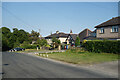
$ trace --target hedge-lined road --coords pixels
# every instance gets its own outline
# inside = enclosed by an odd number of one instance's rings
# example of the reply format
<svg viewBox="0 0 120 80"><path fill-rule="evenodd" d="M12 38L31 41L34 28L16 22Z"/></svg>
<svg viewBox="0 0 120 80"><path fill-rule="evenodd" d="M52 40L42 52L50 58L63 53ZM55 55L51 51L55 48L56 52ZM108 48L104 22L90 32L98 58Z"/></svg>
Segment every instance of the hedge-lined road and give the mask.
<svg viewBox="0 0 120 80"><path fill-rule="evenodd" d="M67 64L58 63L53 61L48 60L40 58L26 54L19 53L7 52L3 52L2 57L3 55L3 78L109 78L113 76L106 75L103 73L97 73L94 71L86 70L86 69L75 66L71 66Z"/></svg>

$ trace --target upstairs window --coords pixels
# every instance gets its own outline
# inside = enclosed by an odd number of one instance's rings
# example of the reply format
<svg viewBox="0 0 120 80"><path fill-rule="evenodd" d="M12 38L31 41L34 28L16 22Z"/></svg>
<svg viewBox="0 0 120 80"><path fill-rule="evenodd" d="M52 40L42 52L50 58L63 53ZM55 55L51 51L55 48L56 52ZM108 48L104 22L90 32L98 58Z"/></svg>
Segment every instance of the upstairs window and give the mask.
<svg viewBox="0 0 120 80"><path fill-rule="evenodd" d="M100 33L104 33L104 28L101 28L100 31Z"/></svg>
<svg viewBox="0 0 120 80"><path fill-rule="evenodd" d="M112 32L118 32L118 26L112 26Z"/></svg>

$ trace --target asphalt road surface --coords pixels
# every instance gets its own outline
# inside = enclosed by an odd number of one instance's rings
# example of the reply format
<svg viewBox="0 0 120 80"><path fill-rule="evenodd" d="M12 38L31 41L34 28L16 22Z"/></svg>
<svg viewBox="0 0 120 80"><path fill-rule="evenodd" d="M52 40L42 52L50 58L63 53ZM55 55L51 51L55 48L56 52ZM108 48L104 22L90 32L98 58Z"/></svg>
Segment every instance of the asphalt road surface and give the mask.
<svg viewBox="0 0 120 80"><path fill-rule="evenodd" d="M114 76L107 75L103 73L97 73L96 71L86 70L86 69L74 66L66 65L68 64L63 64L52 61L45 59L33 56L26 54L10 52L3 52L2 55L3 64L2 62L3 72L3 76L1 77L6 78L111 78Z"/></svg>

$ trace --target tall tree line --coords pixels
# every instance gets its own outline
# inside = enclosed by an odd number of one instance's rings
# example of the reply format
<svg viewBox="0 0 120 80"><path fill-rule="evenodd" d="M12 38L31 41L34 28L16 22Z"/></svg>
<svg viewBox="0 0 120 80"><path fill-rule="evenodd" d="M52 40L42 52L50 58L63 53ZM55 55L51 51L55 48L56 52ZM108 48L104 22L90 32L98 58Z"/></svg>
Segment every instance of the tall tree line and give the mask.
<svg viewBox="0 0 120 80"><path fill-rule="evenodd" d="M3 28L0 28L1 33L0 34L2 34L1 38L2 36L2 49L3 51L8 50L12 48L14 48L18 46L24 42L24 41L30 43L32 43L32 41L37 41L39 38L39 33L32 30L32 32L30 33L27 32L22 29L18 30L17 28L13 28L13 32L11 32L9 28L5 27L1 27Z"/></svg>

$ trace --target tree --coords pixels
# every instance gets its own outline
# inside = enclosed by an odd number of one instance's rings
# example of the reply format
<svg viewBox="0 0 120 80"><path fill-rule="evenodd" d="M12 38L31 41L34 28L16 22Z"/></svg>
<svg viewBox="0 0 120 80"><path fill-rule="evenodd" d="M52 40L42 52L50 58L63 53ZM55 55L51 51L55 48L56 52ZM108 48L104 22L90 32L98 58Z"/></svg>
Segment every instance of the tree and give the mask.
<svg viewBox="0 0 120 80"><path fill-rule="evenodd" d="M3 36L8 37L8 33L9 35L11 33L10 29L6 27L2 27L1 30L2 28L2 35L5 35Z"/></svg>
<svg viewBox="0 0 120 80"><path fill-rule="evenodd" d="M2 49L3 51L8 50L9 50L8 39L4 36L2 36Z"/></svg>
<svg viewBox="0 0 120 80"><path fill-rule="evenodd" d="M31 46L29 41L25 41L21 44L19 45L23 48L29 48L27 47Z"/></svg>
<svg viewBox="0 0 120 80"><path fill-rule="evenodd" d="M75 45L76 47L80 45L80 38L77 36L75 41Z"/></svg>
<svg viewBox="0 0 120 80"><path fill-rule="evenodd" d="M47 45L47 41L44 39L38 39L36 42L37 45L38 43L40 47L46 46Z"/></svg>
<svg viewBox="0 0 120 80"><path fill-rule="evenodd" d="M14 42L14 48L18 47L20 44L19 40L16 40L15 44Z"/></svg>
<svg viewBox="0 0 120 80"><path fill-rule="evenodd" d="M21 30L16 29L18 28L13 28L13 33L9 34L10 38L9 36L9 44L10 48L16 47L23 43L25 41L29 41L29 38L28 33L21 29Z"/></svg>
<svg viewBox="0 0 120 80"><path fill-rule="evenodd" d="M32 39L32 41L37 41L39 38L39 34L40 36L39 32L34 32L36 31L32 30L30 35L29 35Z"/></svg>
<svg viewBox="0 0 120 80"><path fill-rule="evenodd" d="M10 36L8 44L10 48L13 48L14 46L15 41L16 43L17 36L16 38L12 32L11 35L12 36Z"/></svg>
<svg viewBox="0 0 120 80"><path fill-rule="evenodd" d="M2 49L3 51L8 50L10 49L9 42L9 38L11 33L10 29L6 27L4 27L0 28L0 29L2 40Z"/></svg>
<svg viewBox="0 0 120 80"><path fill-rule="evenodd" d="M5 27L4 27L0 28L0 29L2 37L2 46L3 50L8 50L12 48L17 47L25 41L27 41L32 42L30 36L29 38L29 33L21 29L19 31L17 28L13 28L13 32L11 32L9 28ZM1 30L2 30L2 31L1 32Z"/></svg>
<svg viewBox="0 0 120 80"><path fill-rule="evenodd" d="M0 29L1 34L0 35L2 36L2 40L0 37L1 43L2 41L2 46L3 50L8 50L12 48L14 48L20 46L20 43L22 46L24 41L24 43L27 42L28 42L30 46L30 43L32 43L32 41L35 41L39 39L39 33L32 30L31 34L30 34L22 29L18 30L17 28L13 28L13 32L11 32L9 28L5 27L3 27L1 28ZM44 40L40 40L42 41L41 46L45 46L47 43L48 42ZM28 44L25 44L25 46L28 46Z"/></svg>
<svg viewBox="0 0 120 80"><path fill-rule="evenodd" d="M19 34L18 37L19 35L18 39L20 43L23 43L25 41L30 41L29 38L29 33L28 33L21 29L21 30L18 31Z"/></svg>
<svg viewBox="0 0 120 80"><path fill-rule="evenodd" d="M2 29L0 27L0 48L2 44L2 42L1 44L2 40Z"/></svg>
<svg viewBox="0 0 120 80"><path fill-rule="evenodd" d="M52 41L54 48L57 47L61 44L60 40L54 37L53 36Z"/></svg>
<svg viewBox="0 0 120 80"><path fill-rule="evenodd" d="M39 35L39 32L36 32L33 30L32 29L31 36L35 37L33 36L39 37L40 33Z"/></svg>
<svg viewBox="0 0 120 80"><path fill-rule="evenodd" d="M40 46L46 46L47 45L47 41L45 39L41 39L42 45Z"/></svg>

